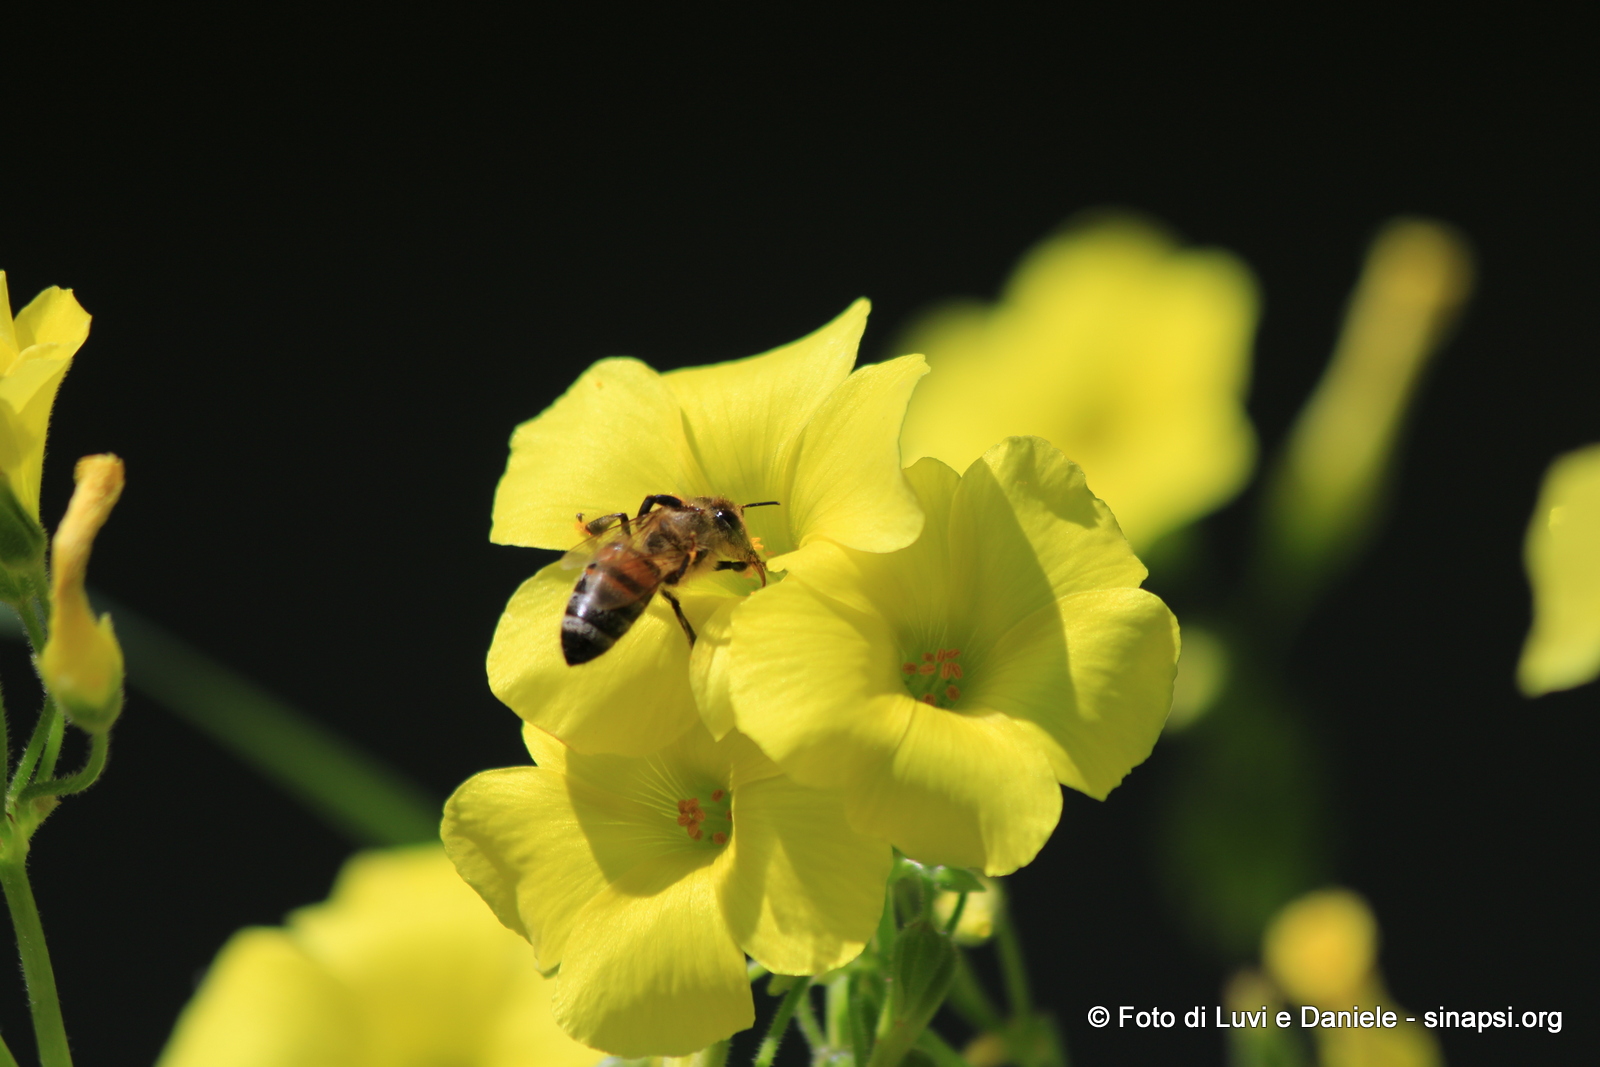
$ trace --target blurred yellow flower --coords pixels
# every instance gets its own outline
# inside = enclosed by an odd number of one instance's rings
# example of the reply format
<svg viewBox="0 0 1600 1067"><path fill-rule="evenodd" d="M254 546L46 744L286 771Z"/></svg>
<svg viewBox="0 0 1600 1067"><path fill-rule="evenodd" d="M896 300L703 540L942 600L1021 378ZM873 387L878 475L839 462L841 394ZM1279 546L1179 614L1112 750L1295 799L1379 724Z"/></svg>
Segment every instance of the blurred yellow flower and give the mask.
<svg viewBox="0 0 1600 1067"><path fill-rule="evenodd" d="M1526 535L1525 563L1533 592L1534 618L1518 667L1518 683L1525 694L1532 696L1585 684L1600 674L1600 443L1560 456L1549 467Z"/></svg>
<svg viewBox="0 0 1600 1067"><path fill-rule="evenodd" d="M357 855L343 869L329 901L295 911L284 928L246 928L228 941L180 1019L158 1067L495 1067L593 1067L604 1055L570 1040L555 1024L549 1010L550 985L540 974L528 944L501 926L436 845Z"/></svg>
<svg viewBox="0 0 1600 1067"><path fill-rule="evenodd" d="M1307 894L1284 907L1269 925L1263 937L1262 958L1267 972L1290 1001L1329 1012L1392 1011L1397 1017L1395 1026L1319 1026L1312 1031L1321 1067L1438 1067L1443 1058L1432 1034L1419 1023L1406 1023L1406 1014L1385 987L1377 965L1378 924L1365 900L1347 889L1326 889ZM1233 1008L1252 1009L1257 996L1267 997L1266 991L1252 989L1241 996L1235 991Z"/></svg>
<svg viewBox="0 0 1600 1067"><path fill-rule="evenodd" d="M684 1055L751 1026L755 1017L744 955L778 974L816 974L842 965L857 956L876 929L892 859L888 845L850 830L839 795L795 784L737 732L716 741L698 726L649 758L579 754L536 728L524 729L536 765L479 773L458 789L446 806L443 835L452 860L505 924L528 938L546 971L559 966L552 1009L558 1022L576 1039L621 1056Z"/></svg>
<svg viewBox="0 0 1600 1067"><path fill-rule="evenodd" d="M13 318L4 272L0 270L0 475L32 518L38 520L44 449L51 409L59 385L75 353L87 337L90 319L70 291L54 287L44 290Z"/></svg>
<svg viewBox="0 0 1600 1067"><path fill-rule="evenodd" d="M1183 250L1159 228L1130 218L1113 218L1071 229L1042 243L1021 261L997 304L963 303L939 309L911 327L899 350L925 353L933 371L910 404L903 439L905 463L931 455L961 471L996 441L1010 435L1036 435L1049 440L1084 469L1091 489L1110 506L1134 547L1141 548L1223 504L1244 484L1253 466L1255 438L1243 408L1257 308L1256 288L1245 266L1221 250Z"/></svg>
<svg viewBox="0 0 1600 1067"><path fill-rule="evenodd" d="M1266 529L1270 586L1278 598L1303 599L1361 547L1381 514L1400 431L1424 369L1445 341L1473 287L1473 260L1464 239L1451 227L1425 219L1399 218L1386 223L1372 241L1360 279L1352 295L1337 347L1319 384L1293 425L1269 484L1263 516Z"/></svg>
<svg viewBox="0 0 1600 1067"><path fill-rule="evenodd" d="M1054 829L1062 806L1058 782L1102 799L1149 753L1169 711L1178 647L1177 622L1160 599L1138 587L1147 575L1105 506L1086 489L1083 472L1043 439L1007 438L958 475L938 460L924 458L907 472L928 517L921 539L900 553L868 554L830 545L815 565L750 600L736 614L728 652L731 702L738 727L791 775L807 784L844 789L852 826L887 840L916 860L1005 874L1030 861Z"/></svg>
<svg viewBox="0 0 1600 1067"><path fill-rule="evenodd" d="M868 309L860 300L837 319L806 338L754 358L660 374L635 359L615 358L597 362L543 414L516 429L508 468L496 492L492 541L565 550L579 540L573 518L636 510L647 495L724 496L740 504L776 500L780 506L751 510L745 519L778 570L800 571L819 545L837 543L875 553L904 547L917 537L923 518L900 470L898 439L908 395L927 367L917 356L851 371ZM717 685L716 657L733 608L760 587L753 576L708 575L684 584L676 593L699 636L692 665L688 643L669 606L659 596L613 649L591 662L569 667L559 642L563 612L580 572L557 563L523 584L505 609L488 658L492 691L521 716L580 750L645 755L681 734L701 717L689 685L690 668ZM732 725L724 721L710 724L718 737Z"/></svg>

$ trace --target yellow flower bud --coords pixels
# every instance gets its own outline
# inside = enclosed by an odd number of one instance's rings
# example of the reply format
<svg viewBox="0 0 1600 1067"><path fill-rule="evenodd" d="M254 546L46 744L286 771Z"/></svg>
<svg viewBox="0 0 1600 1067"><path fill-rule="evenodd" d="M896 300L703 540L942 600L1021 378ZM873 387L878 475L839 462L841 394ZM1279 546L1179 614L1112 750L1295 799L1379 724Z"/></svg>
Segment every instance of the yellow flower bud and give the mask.
<svg viewBox="0 0 1600 1067"><path fill-rule="evenodd" d="M1285 907L1268 927L1263 942L1263 960L1269 972L1291 998L1305 1005L1342 1004L1365 985L1375 969L1378 933L1376 922L1366 903L1357 894L1340 888L1311 893Z"/></svg>
<svg viewBox="0 0 1600 1067"><path fill-rule="evenodd" d="M986 891L969 893L952 936L958 945L972 947L983 943L993 936L997 920L1004 905L1003 891L999 881L980 875L979 879ZM934 914L940 930L946 927L960 897L960 893L948 890L939 892L934 901Z"/></svg>
<svg viewBox="0 0 1600 1067"><path fill-rule="evenodd" d="M76 489L53 540L50 636L37 662L46 685L70 720L89 733L103 733L111 728L121 710L124 669L123 657L108 615L96 619L85 595L86 570L94 538L106 521L124 486L124 467L121 459L109 454L81 458L75 471Z"/></svg>

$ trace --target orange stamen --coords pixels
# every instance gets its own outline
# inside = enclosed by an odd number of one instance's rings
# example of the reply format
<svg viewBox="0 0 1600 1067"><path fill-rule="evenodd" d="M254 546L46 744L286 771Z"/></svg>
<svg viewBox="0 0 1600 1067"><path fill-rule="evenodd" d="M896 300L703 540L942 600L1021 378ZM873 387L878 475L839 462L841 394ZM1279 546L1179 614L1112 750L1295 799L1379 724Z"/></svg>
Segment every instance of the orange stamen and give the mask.
<svg viewBox="0 0 1600 1067"><path fill-rule="evenodd" d="M959 689L952 685L946 688L945 693L946 697L952 701L954 701L958 699L960 695Z"/></svg>
<svg viewBox="0 0 1600 1067"><path fill-rule="evenodd" d="M720 802L726 794L721 788L713 790L711 796L712 802Z"/></svg>
<svg viewBox="0 0 1600 1067"><path fill-rule="evenodd" d="M918 672L923 675L931 675L935 673L936 667L932 662L922 664Z"/></svg>
<svg viewBox="0 0 1600 1067"><path fill-rule="evenodd" d="M712 835L712 840L719 845L726 844L728 839L726 833L719 831Z"/></svg>

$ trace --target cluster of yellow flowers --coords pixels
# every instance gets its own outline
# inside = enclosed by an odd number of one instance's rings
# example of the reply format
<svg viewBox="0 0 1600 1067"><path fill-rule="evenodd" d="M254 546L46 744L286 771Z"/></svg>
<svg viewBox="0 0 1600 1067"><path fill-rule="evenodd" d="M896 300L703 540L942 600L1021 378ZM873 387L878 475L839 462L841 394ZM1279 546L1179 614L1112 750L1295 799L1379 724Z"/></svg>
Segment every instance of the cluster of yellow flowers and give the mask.
<svg viewBox="0 0 1600 1067"><path fill-rule="evenodd" d="M596 363L549 411L518 429L495 506L494 540L542 548L570 548L574 515L602 515L656 494L779 503L742 516L764 550L766 575L724 572L674 588L695 642L659 596L603 656L569 666L560 625L577 574L560 562L532 577L510 601L488 658L492 689L525 720L525 738L536 765L485 772L463 785L447 804L443 833L450 857L504 924L529 938L545 971L556 971L553 1014L574 1039L618 1055L687 1054L753 1024L746 956L775 974L815 975L849 963L875 934L895 849L918 861L1006 874L1031 861L1057 825L1061 783L1102 798L1150 751L1167 714L1178 651L1177 623L1160 599L1138 587L1147 573L1079 468L1044 438L1004 437L959 472L930 456L902 470L899 438L912 388L927 370L921 355L851 370L868 311L863 301L808 338L752 359L661 374L630 358Z"/></svg>
<svg viewBox="0 0 1600 1067"><path fill-rule="evenodd" d="M1139 587L1147 574L1111 512L1125 499L1144 545L1223 502L1249 474L1254 443L1241 409L1256 302L1248 276L1231 256L1184 250L1144 223L1113 219L1053 238L1026 260L999 305L938 311L911 333L926 353L854 367L868 309L861 301L810 337L753 358L661 374L633 358L597 362L547 411L518 429L494 506L493 541L563 551L648 498L725 498L759 566L701 567L680 583L645 581L643 612L603 653L573 666L562 621L582 571L566 559L535 574L510 599L487 659L491 689L520 716L533 765L491 770L468 780L448 802L442 831L449 858L504 926L528 940L537 969L550 977L526 1005L588 1048L626 1057L687 1056L753 1024L749 962L778 975L818 975L851 963L878 932L897 851L918 861L1007 875L1035 857L1059 820L1062 784L1103 799L1151 750L1168 712L1178 651L1177 621L1159 599ZM252 993L250 957L292 957L263 988L285 1000L292 972L346 968L309 938L311 915L377 923L378 893L353 890L389 868L375 859L343 879L331 905L296 916L286 931L249 931L223 954L163 1063L224 1060L223 1024ZM349 949L382 983L336 975L341 998L386 995L405 969ZM461 1062L502 1063L481 1041L453 1045ZM302 1037L322 1032L321 1014L294 1009ZM401 1063L368 1045L348 1062ZM1056 446L1097 459L1089 477ZM974 904L957 934L990 912ZM548 1062L566 1062L567 1045L549 1045ZM412 892L394 876L392 898Z"/></svg>

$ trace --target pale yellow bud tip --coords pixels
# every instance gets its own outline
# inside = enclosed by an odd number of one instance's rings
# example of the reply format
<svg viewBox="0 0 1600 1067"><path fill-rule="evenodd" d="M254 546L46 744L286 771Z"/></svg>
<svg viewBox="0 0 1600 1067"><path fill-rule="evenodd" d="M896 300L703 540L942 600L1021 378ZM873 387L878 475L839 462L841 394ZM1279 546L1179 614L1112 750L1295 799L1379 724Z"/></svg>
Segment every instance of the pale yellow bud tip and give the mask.
<svg viewBox="0 0 1600 1067"><path fill-rule="evenodd" d="M1376 921L1364 900L1349 890L1333 889L1310 893L1280 910L1263 937L1263 960L1268 971L1289 996L1301 1004L1343 1003L1366 983L1375 968L1378 934Z"/></svg>
<svg viewBox="0 0 1600 1067"><path fill-rule="evenodd" d="M84 590L89 555L95 538L119 498L124 482L123 462L114 455L95 455L80 460L75 471L76 489L53 540L50 635L38 660L42 678L64 712L79 727L94 734L108 730L121 712L124 659L108 616L95 619Z"/></svg>

